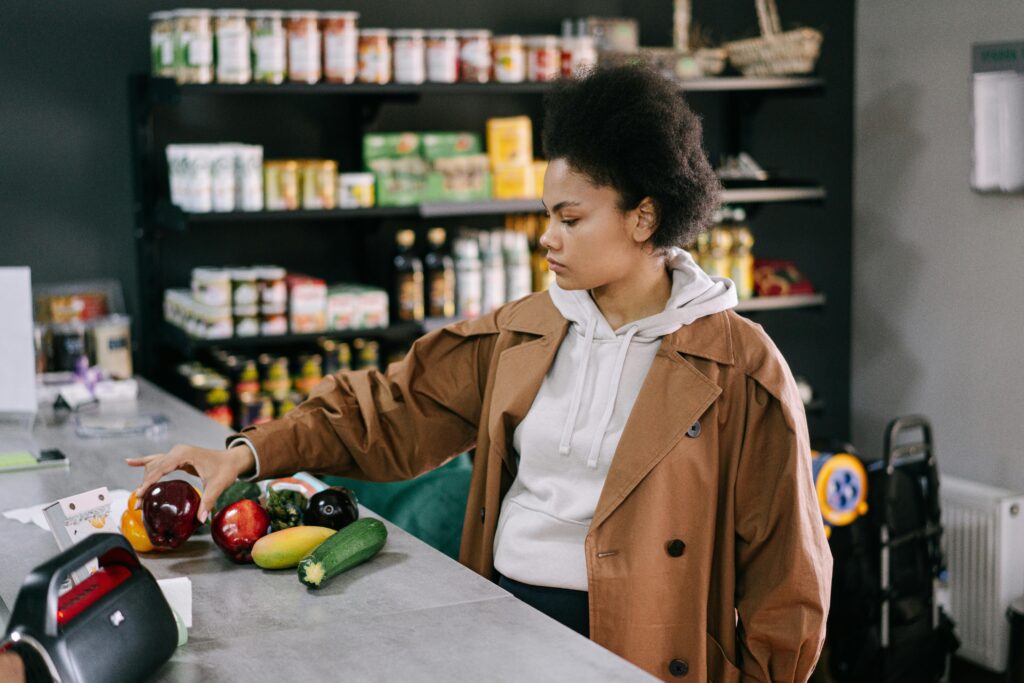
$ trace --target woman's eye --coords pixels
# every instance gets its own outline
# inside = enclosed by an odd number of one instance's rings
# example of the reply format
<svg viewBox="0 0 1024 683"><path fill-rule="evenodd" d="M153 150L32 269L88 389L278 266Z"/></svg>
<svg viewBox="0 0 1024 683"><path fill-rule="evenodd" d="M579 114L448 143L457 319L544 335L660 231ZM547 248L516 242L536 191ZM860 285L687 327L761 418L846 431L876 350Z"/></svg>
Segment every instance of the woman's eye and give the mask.
<svg viewBox="0 0 1024 683"><path fill-rule="evenodd" d="M578 219L564 219L561 221L565 226L570 227L577 223Z"/></svg>

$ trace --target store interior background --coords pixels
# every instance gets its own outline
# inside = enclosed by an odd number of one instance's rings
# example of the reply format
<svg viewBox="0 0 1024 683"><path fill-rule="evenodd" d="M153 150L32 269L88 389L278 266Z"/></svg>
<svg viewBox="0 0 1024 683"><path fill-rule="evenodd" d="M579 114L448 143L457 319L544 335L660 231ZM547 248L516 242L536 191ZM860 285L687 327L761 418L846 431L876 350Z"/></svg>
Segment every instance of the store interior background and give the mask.
<svg viewBox="0 0 1024 683"><path fill-rule="evenodd" d="M884 425L897 414L922 413L933 421L942 471L995 485L1024 490L1024 461L1018 449L1024 441L1024 365L1019 356L1024 294L1024 201L1020 195L980 195L970 191L970 50L973 43L1023 38L1024 3L1014 0L963 3L950 0L831 2L780 0L783 23L816 25L830 41L850 32L828 30L855 21L852 44L837 53L851 55L851 63L822 65L835 73L826 88L852 82L848 112L812 124L836 129L835 146L852 145L852 440L863 451L881 450ZM126 80L128 74L148 68L148 12L181 4L119 0L101 4L15 2L7 4L0 32L2 159L0 166L0 265L30 265L36 283L108 277L122 281L131 315L137 308ZM375 3L363 1L329 2L302 2L310 8L360 10L362 26L485 27L500 32L557 32L562 17L588 15L638 17L643 45L670 44L671 3L666 1L490 2ZM752 0L732 0L712 10L737 30L757 28ZM834 202L851 190L823 180ZM283 3L249 0L248 9L281 7Z"/></svg>

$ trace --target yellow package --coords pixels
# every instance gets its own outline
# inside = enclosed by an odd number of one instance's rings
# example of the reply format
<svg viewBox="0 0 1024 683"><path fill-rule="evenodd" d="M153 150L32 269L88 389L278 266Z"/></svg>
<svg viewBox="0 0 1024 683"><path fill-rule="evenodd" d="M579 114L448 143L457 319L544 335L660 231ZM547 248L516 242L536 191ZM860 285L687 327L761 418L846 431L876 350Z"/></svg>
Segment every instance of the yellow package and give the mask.
<svg viewBox="0 0 1024 683"><path fill-rule="evenodd" d="M533 159L533 136L531 119L527 116L488 119L486 126L487 150L492 168L496 168L498 164L509 163L530 164Z"/></svg>
<svg viewBox="0 0 1024 683"><path fill-rule="evenodd" d="M544 178L547 170L548 162L544 160L535 160L532 165L534 181L534 198L543 199L544 182Z"/></svg>
<svg viewBox="0 0 1024 683"><path fill-rule="evenodd" d="M532 198L537 196L535 181L534 167L532 162L526 163L503 163L495 165L493 173L493 198L498 199L509 199Z"/></svg>

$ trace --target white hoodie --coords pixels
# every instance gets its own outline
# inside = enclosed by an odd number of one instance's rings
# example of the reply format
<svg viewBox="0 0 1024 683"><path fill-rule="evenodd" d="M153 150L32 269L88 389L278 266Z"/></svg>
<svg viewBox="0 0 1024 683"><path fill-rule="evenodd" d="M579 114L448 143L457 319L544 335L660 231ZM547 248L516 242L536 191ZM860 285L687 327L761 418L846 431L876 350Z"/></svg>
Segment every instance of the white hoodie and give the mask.
<svg viewBox="0 0 1024 683"><path fill-rule="evenodd" d="M507 577L528 584L586 591L588 586L584 544L611 461L638 394L663 337L699 318L737 306L735 284L726 278L708 276L685 250L675 249L667 257L667 265L672 271L672 292L663 312L613 330L586 290L562 290L554 283L548 288L554 304L571 325L528 413L514 431L513 444L519 463L517 476L502 503L494 546L494 568Z"/></svg>

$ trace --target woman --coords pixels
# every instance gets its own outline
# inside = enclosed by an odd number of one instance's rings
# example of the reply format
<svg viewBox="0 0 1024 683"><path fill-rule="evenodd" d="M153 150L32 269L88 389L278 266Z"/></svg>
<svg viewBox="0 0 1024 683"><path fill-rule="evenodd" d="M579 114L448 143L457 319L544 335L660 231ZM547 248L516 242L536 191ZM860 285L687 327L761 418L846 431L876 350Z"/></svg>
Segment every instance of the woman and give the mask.
<svg viewBox="0 0 1024 683"><path fill-rule="evenodd" d="M236 477L265 478L306 470L377 480L412 478L475 446L476 450L459 560L539 609L667 681L694 671L715 680L806 680L821 650L829 592L831 561L813 491L805 414L787 363L760 327L733 313L737 298L731 280L706 276L682 247L706 227L718 199L718 183L702 149L700 124L671 83L645 68L599 69L581 80L561 84L547 97L543 141L549 165L543 190L549 221L541 241L556 279L549 291L526 297L484 317L455 324L425 336L389 371L344 372L325 379L307 401L286 417L231 438L227 452L178 445L168 453L129 461L146 469L141 490L176 468L197 472L206 486L203 512Z"/></svg>

